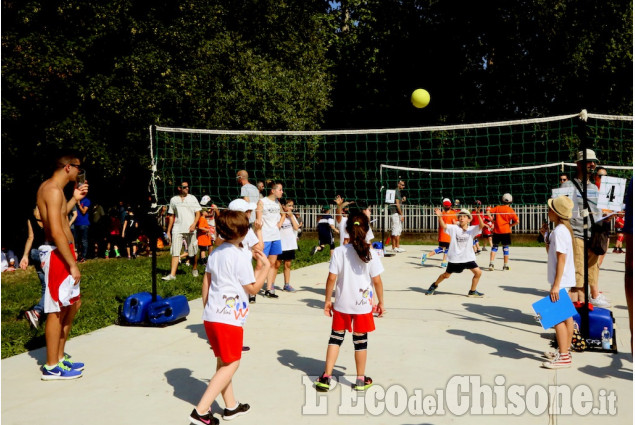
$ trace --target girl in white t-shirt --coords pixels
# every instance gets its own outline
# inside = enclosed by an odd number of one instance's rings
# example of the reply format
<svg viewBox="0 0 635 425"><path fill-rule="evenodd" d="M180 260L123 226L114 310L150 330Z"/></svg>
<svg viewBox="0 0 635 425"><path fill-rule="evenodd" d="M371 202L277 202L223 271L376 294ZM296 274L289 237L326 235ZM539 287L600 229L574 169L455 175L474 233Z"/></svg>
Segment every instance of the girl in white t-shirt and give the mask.
<svg viewBox="0 0 635 425"><path fill-rule="evenodd" d="M346 331L353 332L357 378L353 388L361 392L372 385L372 379L365 375L367 352L367 334L375 329L372 308L373 286L378 298L377 312L380 317L384 313L383 294L383 285L380 275L384 269L379 259L366 241L366 235L369 229L369 221L367 216L360 211L349 215L347 230L350 236L350 244L335 248L330 262L328 278L326 284L326 292L324 314L333 318L331 334L327 350L325 370L315 383L317 391L329 391L332 372ZM335 287L335 302L332 301L332 292Z"/></svg>
<svg viewBox="0 0 635 425"><path fill-rule="evenodd" d="M293 200L287 199L282 205L282 209L284 213L280 221L280 233L282 249L282 254L278 255L275 265L276 272L283 263L284 267L283 273L284 281L283 290L289 292L295 292L295 290L290 284L291 264L295 257L295 253L298 248L298 233L300 226L293 212L294 204ZM276 275L274 273L274 280Z"/></svg>
<svg viewBox="0 0 635 425"><path fill-rule="evenodd" d="M552 302L559 301L559 289L576 287L573 247L573 231L569 221L572 216L574 204L572 200L566 196L561 196L548 200L548 219L554 223L555 228L549 235L545 237L548 256L548 281L551 285L550 295ZM570 349L574 330L573 318L571 317L555 325L556 339L558 343L558 353L546 352L545 356L551 360L542 363L542 367L553 369L571 367Z"/></svg>
<svg viewBox="0 0 635 425"><path fill-rule="evenodd" d="M282 184L278 182L273 181L269 183L269 191L268 195L258 201L256 213L256 222L262 225L262 230L264 245L264 252L268 257L271 266L267 280L266 289L264 295L269 298L279 298L275 293L274 283L276 274L275 264L278 255L282 254L282 248L280 236L280 226L281 219L284 215L279 200L283 194Z"/></svg>
<svg viewBox="0 0 635 425"><path fill-rule="evenodd" d="M448 264L445 272L441 274L425 293L427 295L433 295L441 282L450 277L452 273L459 273L468 268L473 274L471 287L468 293L468 297L483 297L484 294L476 290L478 284L482 273L476 262L475 254L473 248L474 238L479 234L484 226L482 216L478 215L479 221L479 225L475 226L470 226L472 219L471 213L466 209L461 209L457 215L458 224L447 224L443 219L443 214L441 210L437 208L434 213L438 216L439 225L442 231L449 235L451 239L447 254Z"/></svg>
<svg viewBox="0 0 635 425"><path fill-rule="evenodd" d="M219 422L212 415L210 408L218 394L222 394L225 406L223 417L227 420L246 413L250 410L250 405L237 402L233 392L232 378L239 366L243 344L243 326L249 311L248 294L257 294L264 283L269 267L267 258L260 249L253 252L254 256L262 266L255 274L251 265L252 252L242 247L242 242L249 229L249 221L244 212L228 210L219 215L216 221L216 231L225 241L213 251L208 260L202 287L202 298L204 306L203 319L207 337L217 359L216 371L197 406L192 412L189 419L193 424L206 425Z"/></svg>

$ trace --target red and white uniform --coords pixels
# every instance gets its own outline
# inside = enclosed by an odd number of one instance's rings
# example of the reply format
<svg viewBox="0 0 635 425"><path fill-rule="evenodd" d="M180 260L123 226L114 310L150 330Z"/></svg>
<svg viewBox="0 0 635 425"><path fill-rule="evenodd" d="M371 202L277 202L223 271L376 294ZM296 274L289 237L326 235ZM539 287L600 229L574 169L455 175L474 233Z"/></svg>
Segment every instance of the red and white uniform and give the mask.
<svg viewBox="0 0 635 425"><path fill-rule="evenodd" d="M60 312L62 307L67 307L77 302L80 298L80 286L79 282L76 284L70 272L70 267L64 260L60 254L56 246L44 244L38 248L41 264L44 274L46 287L44 303L44 312L49 313ZM74 256L74 247L71 243L69 247Z"/></svg>

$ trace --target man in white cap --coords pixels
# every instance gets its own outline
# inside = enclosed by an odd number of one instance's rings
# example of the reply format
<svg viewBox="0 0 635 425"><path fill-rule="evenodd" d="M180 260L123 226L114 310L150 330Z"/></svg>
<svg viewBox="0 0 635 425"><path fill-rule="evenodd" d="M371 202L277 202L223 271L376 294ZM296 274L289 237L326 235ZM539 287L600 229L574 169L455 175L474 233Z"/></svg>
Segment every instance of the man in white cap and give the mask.
<svg viewBox="0 0 635 425"><path fill-rule="evenodd" d="M570 221L573 230L574 238L573 242L576 277L576 287L571 289L571 301L585 302L584 285L584 219L580 211L585 211L582 195L582 183L585 167L587 178L586 182L587 198L589 208L595 222L602 220L602 213L597 207L599 192L594 180L593 176L599 162L594 151L586 148L586 164L584 160L584 151L578 151L577 158L576 177L560 186L566 188L574 188L575 194L573 216ZM590 289L591 302L594 306L605 308L610 307L610 303L604 295L600 293L598 284L599 266L598 262L599 256L589 249L588 254L588 281ZM591 222L590 217L586 220L588 225L587 238L591 238Z"/></svg>
<svg viewBox="0 0 635 425"><path fill-rule="evenodd" d="M519 224L519 218L511 205L513 198L510 193L504 193L501 199L502 204L491 208L490 213L494 216L493 243L490 255L490 263L488 269L494 271L494 262L498 249L499 245L503 245L503 254L504 262L502 270L507 271L511 270L509 264L512 228Z"/></svg>
<svg viewBox="0 0 635 425"><path fill-rule="evenodd" d="M255 222L250 228L242 243L243 248L253 253L254 250L262 251L264 247L262 232L262 225ZM243 199L237 199L228 204L228 210L244 212L247 215L248 219L255 215L255 211L257 207L257 203L250 203ZM249 295L249 303L256 303L256 295Z"/></svg>
<svg viewBox="0 0 635 425"><path fill-rule="evenodd" d="M426 261L426 260L436 254L443 253L443 257L441 265L442 268L447 267L447 256L451 240L450 235L445 232L443 227L439 224L438 247L434 250L423 254L421 260L422 266ZM458 220L456 213L452 208L452 201L445 197L442 202L443 210L441 217L445 224L456 224Z"/></svg>
<svg viewBox="0 0 635 425"><path fill-rule="evenodd" d="M196 236L196 229L200 217L201 207L196 197L189 193L190 188L188 181L183 181L178 188L179 194L171 198L168 210L169 219L167 233L171 240L171 270L169 275L162 277L164 281L176 280L176 272L178 267L180 254L184 241L187 243L188 257L195 257L198 252L198 248ZM190 258L190 264L194 264L194 258Z"/></svg>

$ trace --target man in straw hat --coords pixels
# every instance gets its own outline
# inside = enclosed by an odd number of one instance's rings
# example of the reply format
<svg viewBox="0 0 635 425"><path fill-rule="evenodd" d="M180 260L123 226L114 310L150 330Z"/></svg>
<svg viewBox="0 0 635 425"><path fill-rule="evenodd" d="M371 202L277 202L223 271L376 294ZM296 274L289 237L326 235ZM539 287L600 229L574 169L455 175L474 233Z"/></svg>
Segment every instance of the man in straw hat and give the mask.
<svg viewBox="0 0 635 425"><path fill-rule="evenodd" d="M476 288L482 273L476 262L475 254L472 247L475 236L481 233L484 223L481 216L479 214L479 225L475 226L470 226L472 216L468 209L461 209L457 216L458 224L448 224L444 221L442 211L438 208L434 210L438 218L439 225L442 229L451 239L448 252L448 265L446 271L439 276L426 292L426 295L433 295L439 284L453 273L460 273L467 268L473 273L472 284L468 294L469 297L482 297L485 295L477 291Z"/></svg>
<svg viewBox="0 0 635 425"><path fill-rule="evenodd" d="M585 302L584 285L584 218L581 212L585 210L582 194L582 179L586 169L586 188L588 205L594 221L601 221L601 212L597 207L599 192L597 187L593 182L593 176L598 163L594 150L586 149L586 164L584 160L584 152L580 151L577 155L576 177L564 183L561 188L573 188L575 193L573 215L570 221L574 237L573 245L574 249L576 280L575 288L571 293L572 301ZM598 284L599 266L598 262L599 256L589 249L588 254L588 283L590 288L591 302L594 306L606 308L610 307L610 303L604 295L600 293ZM587 239L591 238L591 220L587 219L588 228L587 233Z"/></svg>

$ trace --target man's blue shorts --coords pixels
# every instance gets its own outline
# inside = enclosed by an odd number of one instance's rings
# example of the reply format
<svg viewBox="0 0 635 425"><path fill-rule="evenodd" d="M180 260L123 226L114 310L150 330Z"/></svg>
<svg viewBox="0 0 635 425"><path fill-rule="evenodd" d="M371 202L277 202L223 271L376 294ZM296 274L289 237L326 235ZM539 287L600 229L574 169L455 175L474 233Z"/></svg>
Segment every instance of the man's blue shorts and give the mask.
<svg viewBox="0 0 635 425"><path fill-rule="evenodd" d="M264 242L264 249L263 251L266 256L273 255L278 255L282 254L282 249L281 242L280 240L276 240L274 241Z"/></svg>

